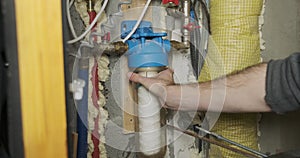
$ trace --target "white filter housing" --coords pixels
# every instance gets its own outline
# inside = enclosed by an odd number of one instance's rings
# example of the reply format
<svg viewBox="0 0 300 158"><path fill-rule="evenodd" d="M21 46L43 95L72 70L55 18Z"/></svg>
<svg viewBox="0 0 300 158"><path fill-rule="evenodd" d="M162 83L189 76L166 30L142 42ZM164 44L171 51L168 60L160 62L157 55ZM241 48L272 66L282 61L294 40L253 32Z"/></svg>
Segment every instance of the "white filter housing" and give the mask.
<svg viewBox="0 0 300 158"><path fill-rule="evenodd" d="M158 98L151 93L145 88L141 85L138 89L138 109L139 131L139 148L142 153L146 155L153 155L158 153L163 145L163 141L161 138L162 131L161 127L160 118L160 112L161 106L159 101ZM158 74L157 73L157 72L140 72L139 74L145 77L152 77Z"/></svg>

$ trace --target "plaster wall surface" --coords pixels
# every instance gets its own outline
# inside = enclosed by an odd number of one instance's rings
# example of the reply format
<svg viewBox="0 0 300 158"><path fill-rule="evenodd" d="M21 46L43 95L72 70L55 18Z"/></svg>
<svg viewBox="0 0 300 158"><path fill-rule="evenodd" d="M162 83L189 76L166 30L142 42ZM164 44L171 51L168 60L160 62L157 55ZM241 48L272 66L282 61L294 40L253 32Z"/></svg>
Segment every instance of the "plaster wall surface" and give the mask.
<svg viewBox="0 0 300 158"><path fill-rule="evenodd" d="M268 61L272 59L280 59L286 57L294 52L300 52L300 0L288 0L284 1L280 0L266 0L266 9L264 17L265 21L262 31L263 31L263 37L266 42L266 50L262 52L262 56L264 61ZM300 130L299 122L300 118L300 111L297 112L289 113L282 115L271 113L267 113L262 115L262 119L260 125L260 129L261 135L260 140L260 144L262 151L267 152L274 153L293 149L300 148L300 134L299 136Z"/></svg>

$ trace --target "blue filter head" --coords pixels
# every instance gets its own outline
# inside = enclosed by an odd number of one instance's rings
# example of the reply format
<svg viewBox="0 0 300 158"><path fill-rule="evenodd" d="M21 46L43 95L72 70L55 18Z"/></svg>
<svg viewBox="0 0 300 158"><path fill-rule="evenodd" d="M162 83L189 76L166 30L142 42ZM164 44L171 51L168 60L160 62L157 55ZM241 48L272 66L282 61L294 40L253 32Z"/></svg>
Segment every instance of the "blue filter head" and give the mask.
<svg viewBox="0 0 300 158"><path fill-rule="evenodd" d="M151 26L151 23L146 21L142 21L140 25L133 35L126 42L129 48L127 53L128 57L128 67L132 68L153 67L168 66L168 54L171 49L171 45L169 40L165 40L161 37L167 36L167 33L154 33ZM123 21L121 25L121 31L122 33L121 38L125 38L126 36L132 29L136 23L136 21Z"/></svg>
<svg viewBox="0 0 300 158"><path fill-rule="evenodd" d="M128 65L130 68L149 67L154 67L167 66L168 64L168 54L164 48L164 47L161 46L161 44L154 41L149 41L143 44L141 44L137 45L129 50L128 55Z"/></svg>

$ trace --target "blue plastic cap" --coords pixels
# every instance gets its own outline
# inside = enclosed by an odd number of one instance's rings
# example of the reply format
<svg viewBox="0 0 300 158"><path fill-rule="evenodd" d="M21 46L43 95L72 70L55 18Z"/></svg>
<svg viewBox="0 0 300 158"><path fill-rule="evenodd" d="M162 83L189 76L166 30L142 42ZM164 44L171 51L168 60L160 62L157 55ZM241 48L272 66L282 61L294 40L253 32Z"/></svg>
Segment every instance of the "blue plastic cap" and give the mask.
<svg viewBox="0 0 300 158"><path fill-rule="evenodd" d="M142 21L138 28L132 36L126 42L128 45L129 49L127 53L128 57L128 66L131 68L149 67L153 67L168 66L168 53L171 49L171 45L169 40L163 40L162 37L167 35L167 33L154 33L151 26L151 22L146 21ZM121 38L125 38L131 31L136 23L136 21L123 21L121 25Z"/></svg>
<svg viewBox="0 0 300 158"><path fill-rule="evenodd" d="M168 55L164 48L161 45L161 44L154 41L148 41L150 42L146 42L143 47L141 45L137 45L137 46L130 49L128 57L128 65L130 68L149 67L154 67L167 66L168 64Z"/></svg>

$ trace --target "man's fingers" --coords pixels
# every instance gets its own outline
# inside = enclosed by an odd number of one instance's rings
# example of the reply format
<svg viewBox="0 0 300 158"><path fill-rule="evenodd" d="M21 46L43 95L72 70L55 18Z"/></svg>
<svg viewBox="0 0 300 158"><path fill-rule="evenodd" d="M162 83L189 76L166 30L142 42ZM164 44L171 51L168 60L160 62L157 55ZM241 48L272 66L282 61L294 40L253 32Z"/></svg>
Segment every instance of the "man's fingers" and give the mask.
<svg viewBox="0 0 300 158"><path fill-rule="evenodd" d="M166 104L162 104L163 106L162 107L172 110L176 110L174 111L178 110L178 107L175 107L169 106Z"/></svg>
<svg viewBox="0 0 300 158"><path fill-rule="evenodd" d="M151 85L149 85L149 81L151 83L153 82L147 78L135 73L131 72L130 72L126 75L128 75L129 80L134 82L139 83L146 87L148 90Z"/></svg>
<svg viewBox="0 0 300 158"><path fill-rule="evenodd" d="M163 79L151 78L144 77L138 74L130 72L130 73L127 74L129 79L130 80L134 82L142 84L143 86L155 95L158 96L162 106L171 109L176 110L179 108L177 107L173 107L166 105L167 91L167 85L171 82Z"/></svg>
<svg viewBox="0 0 300 158"><path fill-rule="evenodd" d="M128 72L127 76L129 79L131 81L139 83L140 82L138 82L140 77L143 77L137 74L132 72Z"/></svg>
<svg viewBox="0 0 300 158"><path fill-rule="evenodd" d="M168 84L169 81L164 80L162 79L150 78L144 77L140 75L135 73L129 72L128 75L129 80L133 81L134 82L142 84L144 87L153 92L156 94L161 90L161 88Z"/></svg>
<svg viewBox="0 0 300 158"><path fill-rule="evenodd" d="M142 84L142 85L148 89L152 86L151 85L157 82L155 79L151 79L147 78L135 73L130 72L126 75L128 75L129 80L134 82Z"/></svg>

